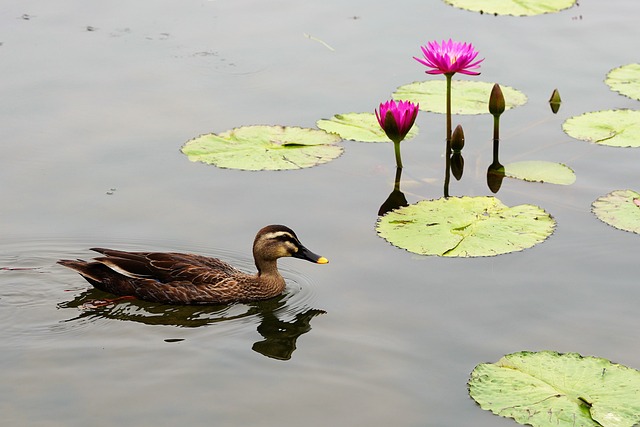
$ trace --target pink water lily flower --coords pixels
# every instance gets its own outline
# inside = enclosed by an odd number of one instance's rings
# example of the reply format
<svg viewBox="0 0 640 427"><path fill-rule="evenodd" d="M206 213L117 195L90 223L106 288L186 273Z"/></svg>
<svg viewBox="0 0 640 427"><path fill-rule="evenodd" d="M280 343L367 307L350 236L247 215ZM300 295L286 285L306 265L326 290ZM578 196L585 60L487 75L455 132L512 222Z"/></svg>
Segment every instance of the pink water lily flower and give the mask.
<svg viewBox="0 0 640 427"><path fill-rule="evenodd" d="M452 75L456 73L471 75L477 75L481 74L470 70L479 68L479 64L485 59L474 61L478 54L471 43L454 42L450 38L448 41L444 41L440 44L436 41L428 42L426 46L421 46L424 58L420 58L414 57L417 61L430 68L426 73L431 74L439 74Z"/></svg>
<svg viewBox="0 0 640 427"><path fill-rule="evenodd" d="M418 113L419 108L419 104L414 104L408 101L397 101L391 100L380 104L379 109L375 111L378 122L387 135L394 143L398 143L404 139L414 123Z"/></svg>

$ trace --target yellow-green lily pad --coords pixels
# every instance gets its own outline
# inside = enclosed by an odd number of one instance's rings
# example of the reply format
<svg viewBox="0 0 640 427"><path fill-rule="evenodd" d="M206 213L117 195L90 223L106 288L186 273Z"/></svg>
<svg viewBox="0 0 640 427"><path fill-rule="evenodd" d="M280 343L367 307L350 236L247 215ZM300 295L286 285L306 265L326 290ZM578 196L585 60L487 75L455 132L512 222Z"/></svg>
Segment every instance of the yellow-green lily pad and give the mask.
<svg viewBox="0 0 640 427"><path fill-rule="evenodd" d="M500 416L510 418L523 425L538 427L631 427L640 424L640 371L596 357L584 357L576 353L561 354L553 351L529 352L525 351L504 356L496 364L486 363L477 365L471 374L469 382L469 394L482 408Z"/></svg>
<svg viewBox="0 0 640 427"><path fill-rule="evenodd" d="M529 16L558 12L574 5L577 0L443 0L448 4L465 10L498 15Z"/></svg>
<svg viewBox="0 0 640 427"><path fill-rule="evenodd" d="M505 165L505 175L514 178L532 182L539 182L556 184L561 185L570 185L575 182L576 176L573 170L564 164L544 161L522 161L515 162Z"/></svg>
<svg viewBox="0 0 640 427"><path fill-rule="evenodd" d="M640 193L630 190L617 190L595 200L592 205L592 211L600 220L611 226L622 230L640 234Z"/></svg>
<svg viewBox="0 0 640 427"><path fill-rule="evenodd" d="M632 63L611 70L607 75L605 82L611 89L623 95L636 100L640 100L640 63Z"/></svg>
<svg viewBox="0 0 640 427"><path fill-rule="evenodd" d="M365 142L388 142L390 141L378 122L374 113L347 113L343 114L336 114L330 119L321 119L317 121L317 126L322 130L339 135L342 139ZM412 138L418 133L418 128L415 124L408 133L404 140Z"/></svg>
<svg viewBox="0 0 640 427"><path fill-rule="evenodd" d="M210 164L223 168L258 171L259 170L288 170L305 168L329 162L342 154L343 148L335 144L341 141L340 136L316 129L293 127L256 125L237 128L218 134L205 134L191 140L184 144L181 150L192 161Z"/></svg>
<svg viewBox="0 0 640 427"><path fill-rule="evenodd" d="M591 112L569 118L563 123L563 130L570 136L577 139L609 146L620 147L640 147L640 111L625 109L611 110Z"/></svg>
<svg viewBox="0 0 640 427"><path fill-rule="evenodd" d="M413 253L424 255L434 255L452 257L474 257L498 255L527 249L547 239L554 232L555 222L552 217L541 208L528 204L508 207L495 197L469 197L465 196L426 200L391 211L379 218L376 227L377 233L392 244Z"/></svg>
<svg viewBox="0 0 640 427"><path fill-rule="evenodd" d="M453 80L451 95L452 113L469 115L484 114L489 114L488 105L490 95L494 84L480 81ZM420 110L446 114L446 78L438 80L422 81L400 86L392 96L396 100L404 100L420 104ZM523 105L527 102L527 95L511 87L500 85L505 99L506 110Z"/></svg>

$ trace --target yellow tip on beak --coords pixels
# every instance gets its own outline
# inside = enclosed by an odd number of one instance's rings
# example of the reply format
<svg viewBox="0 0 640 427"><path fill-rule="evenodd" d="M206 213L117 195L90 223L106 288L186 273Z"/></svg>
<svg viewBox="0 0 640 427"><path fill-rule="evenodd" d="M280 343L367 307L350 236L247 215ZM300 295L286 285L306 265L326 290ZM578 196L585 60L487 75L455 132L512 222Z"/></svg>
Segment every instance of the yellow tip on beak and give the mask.
<svg viewBox="0 0 640 427"><path fill-rule="evenodd" d="M316 262L316 263L321 264L327 264L329 262L327 258L323 257L320 257Z"/></svg>

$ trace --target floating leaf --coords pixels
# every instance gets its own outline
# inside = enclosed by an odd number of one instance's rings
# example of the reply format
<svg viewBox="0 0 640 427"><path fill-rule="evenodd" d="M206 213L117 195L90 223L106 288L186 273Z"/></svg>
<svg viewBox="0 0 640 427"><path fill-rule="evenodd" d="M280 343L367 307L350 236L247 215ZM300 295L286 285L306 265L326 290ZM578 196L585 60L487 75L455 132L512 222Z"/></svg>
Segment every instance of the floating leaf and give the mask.
<svg viewBox="0 0 640 427"><path fill-rule="evenodd" d="M374 113L348 113L344 114L336 114L330 119L322 119L317 121L318 128L333 133L340 135L341 139L368 142L388 142L390 141L380 126ZM418 128L415 124L404 139L409 139L415 136L418 132Z"/></svg>
<svg viewBox="0 0 640 427"><path fill-rule="evenodd" d="M223 133L202 135L189 141L182 147L181 151L188 156L189 160L215 165L222 168L226 168L246 170L287 170L304 168L326 163L340 156L343 151L342 147L334 145L341 140L339 136L321 130L295 127L269 126L256 125L237 128Z"/></svg>
<svg viewBox="0 0 640 427"><path fill-rule="evenodd" d="M563 164L543 161L523 161L512 163L505 165L505 174L510 177L532 182L543 182L562 185L570 185L574 183L576 179L574 171L570 168Z"/></svg>
<svg viewBox="0 0 640 427"><path fill-rule="evenodd" d="M488 103L494 84L484 82L460 80L452 80L452 114L489 114ZM392 96L395 100L405 100L420 104L420 110L446 114L446 79L416 82L400 86ZM527 103L527 97L521 92L513 88L501 85L500 87L505 98L507 110Z"/></svg>
<svg viewBox="0 0 640 427"><path fill-rule="evenodd" d="M469 395L484 409L501 416L511 418L520 424L538 427L587 427L630 427L640 423L640 372L622 365L612 363L604 358L584 357L575 353L561 354L549 351L538 352L522 352L506 355L494 364L480 364L473 370L469 383Z"/></svg>
<svg viewBox="0 0 640 427"><path fill-rule="evenodd" d="M614 110L591 112L569 118L563 123L563 130L570 136L577 139L609 146L622 147L640 147L640 111L623 109L619 110Z"/></svg>
<svg viewBox="0 0 640 427"><path fill-rule="evenodd" d="M462 257L492 256L522 250L533 246L543 241L551 235L556 223L547 212L536 206L526 205L507 207L494 197L450 197L433 200L424 200L414 204L394 210L379 218L376 228L379 235L394 245L416 254Z"/></svg>
<svg viewBox="0 0 640 427"><path fill-rule="evenodd" d="M592 205L592 211L600 220L616 228L623 230L640 234L640 193L630 190L617 190L597 199Z"/></svg>
<svg viewBox="0 0 640 427"><path fill-rule="evenodd" d="M576 2L575 0L445 0L446 3L459 8L476 12L500 15L527 16L538 15L548 13L554 13L573 6Z"/></svg>
<svg viewBox="0 0 640 427"><path fill-rule="evenodd" d="M623 95L636 100L640 100L640 63L635 63L622 66L611 70L607 75L605 82L611 89L618 92Z"/></svg>

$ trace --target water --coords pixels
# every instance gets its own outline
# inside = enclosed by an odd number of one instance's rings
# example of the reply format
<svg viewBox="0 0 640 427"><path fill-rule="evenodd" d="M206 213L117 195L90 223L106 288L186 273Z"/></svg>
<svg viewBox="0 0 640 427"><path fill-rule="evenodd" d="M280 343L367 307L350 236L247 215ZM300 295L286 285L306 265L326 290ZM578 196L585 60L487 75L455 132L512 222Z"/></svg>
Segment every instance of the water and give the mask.
<svg viewBox="0 0 640 427"><path fill-rule="evenodd" d="M457 10L438 1L371 4L367 2L216 1L83 3L30 1L0 6L0 76L2 142L0 204L0 411L7 426L41 426L308 425L490 426L514 424L479 409L467 395L466 382L476 363L495 361L511 351L548 349L599 356L640 369L640 346L637 339L637 235L618 231L600 222L588 211L594 199L616 189L636 189L640 151L596 146L569 138L559 129L565 118L593 110L638 107L638 103L610 91L602 81L610 69L638 60L628 41L637 39L637 4L628 1L586 2L559 14L527 18L494 17ZM523 252L487 259L447 259L415 256L388 244L373 232L379 206L393 189L394 165L392 145L344 142L345 154L334 162L307 170L271 173L224 170L187 161L178 148L191 137L250 124L313 125L337 113L371 111L399 85L427 78L413 58L426 40L451 38L473 42L485 59L478 79L515 87L529 95L529 104L506 113L502 119L501 161L546 160L566 163L575 170L579 180L569 188L506 180L497 196L506 204L534 203L549 211L559 224L549 241ZM250 246L257 229L271 222L292 226L307 247L331 260L322 266L291 259L279 263L289 283L285 296L267 303L181 309L134 301L87 311L77 308L87 300L108 296L91 289L78 275L55 264L58 258L90 258L90 246L137 250L181 250L222 257L250 271ZM444 118L436 114L419 114L420 136L403 144L403 190L410 202L442 196ZM465 127L465 178L452 184L452 195L489 195L483 176L491 160L490 116L454 118ZM550 113L547 100L556 87L564 100L558 115Z"/></svg>

